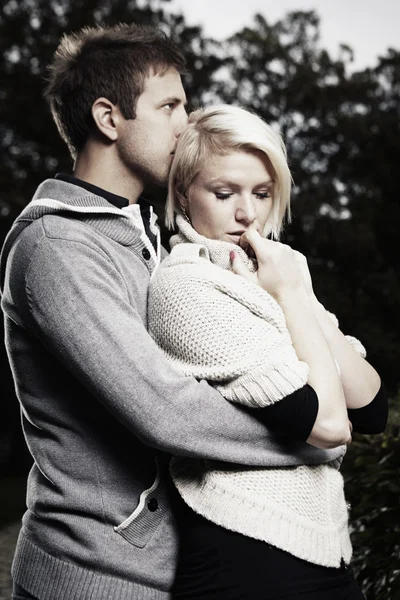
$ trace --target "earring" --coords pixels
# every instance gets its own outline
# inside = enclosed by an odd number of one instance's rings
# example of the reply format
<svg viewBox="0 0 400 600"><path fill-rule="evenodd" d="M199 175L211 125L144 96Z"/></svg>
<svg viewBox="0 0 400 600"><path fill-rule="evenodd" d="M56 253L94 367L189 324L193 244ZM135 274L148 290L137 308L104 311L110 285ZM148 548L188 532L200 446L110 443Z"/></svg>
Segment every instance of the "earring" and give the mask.
<svg viewBox="0 0 400 600"><path fill-rule="evenodd" d="M181 208L182 214L186 221L190 224L191 224L190 218L189 217L184 206L181 205Z"/></svg>

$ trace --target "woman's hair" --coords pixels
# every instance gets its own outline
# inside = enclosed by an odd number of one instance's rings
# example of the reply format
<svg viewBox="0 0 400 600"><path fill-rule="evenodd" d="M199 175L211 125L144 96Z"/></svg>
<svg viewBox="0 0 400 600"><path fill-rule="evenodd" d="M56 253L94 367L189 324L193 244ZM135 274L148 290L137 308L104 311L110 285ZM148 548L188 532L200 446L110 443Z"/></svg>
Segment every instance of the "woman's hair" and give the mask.
<svg viewBox="0 0 400 600"><path fill-rule="evenodd" d="M144 89L145 80L151 73L162 74L171 67L183 72L185 65L185 60L175 43L162 31L151 26L142 26L134 24L119 24L114 26L85 27L76 32L64 35L48 68L47 87L44 94L50 106L52 114L61 136L67 144L73 159L81 151L95 127L91 111L93 103L100 97L104 97L119 107L125 119L134 119L137 101Z"/></svg>
<svg viewBox="0 0 400 600"><path fill-rule="evenodd" d="M190 114L189 123L179 138L169 178L169 190L166 208L166 224L171 230L174 226L174 213L182 213L180 200L187 191L196 176L202 169L206 161L218 156L224 156L237 151L251 152L258 151L264 153L273 171L270 175L274 178L272 212L263 234L270 234L278 240L285 214L290 218L290 204L291 176L286 157L286 150L280 134L276 132L258 116L240 107L225 105L219 105L197 110Z"/></svg>

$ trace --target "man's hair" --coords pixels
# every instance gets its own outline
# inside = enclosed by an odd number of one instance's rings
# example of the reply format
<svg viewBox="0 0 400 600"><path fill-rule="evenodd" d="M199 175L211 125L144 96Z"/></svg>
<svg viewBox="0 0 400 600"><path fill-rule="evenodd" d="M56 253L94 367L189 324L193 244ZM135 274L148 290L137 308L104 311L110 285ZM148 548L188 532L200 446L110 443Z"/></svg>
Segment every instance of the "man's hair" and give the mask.
<svg viewBox="0 0 400 600"><path fill-rule="evenodd" d="M291 176L286 157L286 150L280 134L275 131L258 116L240 107L225 105L218 105L193 111L189 117L189 123L179 138L170 172L168 197L166 207L166 224L170 229L174 228L174 213L182 214L180 199L185 195L189 187L206 162L218 156L225 156L233 152L253 152L258 151L264 154L274 180L273 191L273 207L264 231L263 236L270 234L278 240L285 214L290 218L290 208Z"/></svg>
<svg viewBox="0 0 400 600"><path fill-rule="evenodd" d="M49 67L48 83L45 94L60 134L68 146L73 158L81 151L95 127L91 109L96 99L104 97L119 107L124 119L135 119L137 99L144 90L145 80L150 74L162 74L170 68L174 68L180 72L184 71L185 61L177 47L165 33L155 27L132 24L120 24L112 27L101 26L86 27L74 33L64 35Z"/></svg>

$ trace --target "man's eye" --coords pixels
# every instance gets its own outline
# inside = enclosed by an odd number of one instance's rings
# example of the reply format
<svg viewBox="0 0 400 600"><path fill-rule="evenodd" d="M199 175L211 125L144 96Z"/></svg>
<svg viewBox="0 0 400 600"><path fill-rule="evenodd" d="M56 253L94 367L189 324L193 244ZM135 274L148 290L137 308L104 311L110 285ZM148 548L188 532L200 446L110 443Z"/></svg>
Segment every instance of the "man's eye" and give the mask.
<svg viewBox="0 0 400 600"><path fill-rule="evenodd" d="M175 104L173 103L168 103L164 105L163 108L166 108L168 110L172 110L174 108Z"/></svg>
<svg viewBox="0 0 400 600"><path fill-rule="evenodd" d="M215 195L217 199L223 200L227 199L232 196L232 193L228 192L215 192Z"/></svg>

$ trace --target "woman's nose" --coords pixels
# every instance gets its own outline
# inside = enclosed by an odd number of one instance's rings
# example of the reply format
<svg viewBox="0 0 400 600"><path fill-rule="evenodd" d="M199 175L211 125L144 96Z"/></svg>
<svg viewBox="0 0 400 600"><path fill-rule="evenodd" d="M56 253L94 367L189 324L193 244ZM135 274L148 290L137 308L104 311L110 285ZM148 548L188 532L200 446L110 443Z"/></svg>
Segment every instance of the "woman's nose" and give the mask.
<svg viewBox="0 0 400 600"><path fill-rule="evenodd" d="M254 222L256 218L256 212L254 203L252 197L241 197L236 210L236 219L241 222L246 222L244 223L250 224Z"/></svg>

